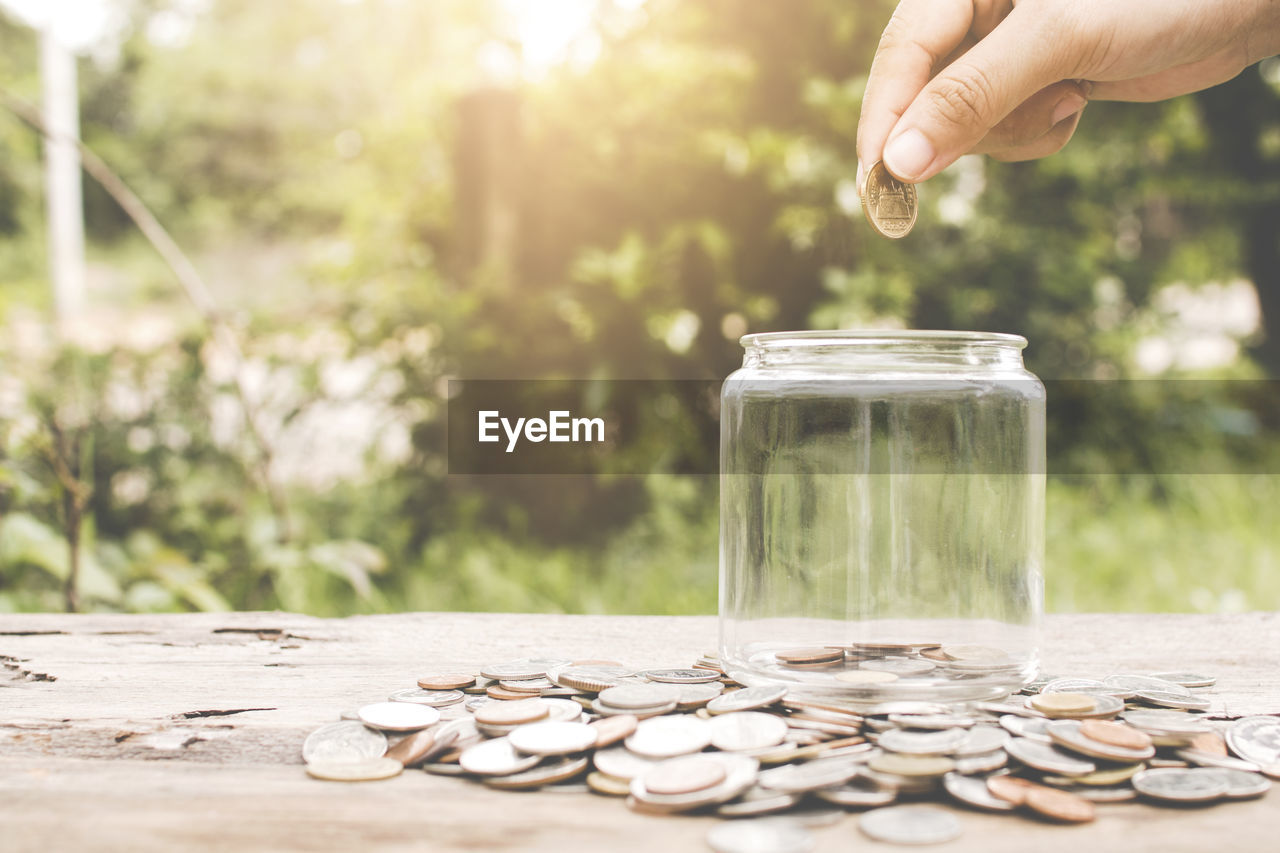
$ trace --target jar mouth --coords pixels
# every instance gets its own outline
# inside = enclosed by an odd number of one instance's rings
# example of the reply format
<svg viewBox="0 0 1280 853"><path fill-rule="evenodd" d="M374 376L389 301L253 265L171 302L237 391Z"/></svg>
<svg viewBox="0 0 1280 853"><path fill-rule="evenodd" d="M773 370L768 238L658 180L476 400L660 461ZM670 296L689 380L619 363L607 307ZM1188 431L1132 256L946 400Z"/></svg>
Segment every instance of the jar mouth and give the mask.
<svg viewBox="0 0 1280 853"><path fill-rule="evenodd" d="M752 349L842 347L872 349L882 347L937 347L983 345L1012 348L1022 351L1027 345L1027 339L1016 334L966 331L927 330L810 330L806 331L774 332L745 335L739 341L744 348Z"/></svg>

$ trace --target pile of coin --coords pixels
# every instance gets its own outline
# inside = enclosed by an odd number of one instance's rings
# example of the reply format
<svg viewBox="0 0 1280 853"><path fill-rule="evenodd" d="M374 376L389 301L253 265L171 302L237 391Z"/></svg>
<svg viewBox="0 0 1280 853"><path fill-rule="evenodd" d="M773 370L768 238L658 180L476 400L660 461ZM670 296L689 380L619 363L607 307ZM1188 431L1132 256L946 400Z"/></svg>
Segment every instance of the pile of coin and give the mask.
<svg viewBox="0 0 1280 853"><path fill-rule="evenodd" d="M1280 716L1253 716L1220 723L1207 715L1214 678L1196 673L1118 674L1099 679L1042 678L1003 700L959 704L901 701L858 707L790 694L785 686L740 686L721 672L714 655L706 654L690 668L636 670L616 662L525 659L484 666L479 673L432 674L311 733L302 749L308 773L317 778L344 781L383 779L419 765L432 774L469 777L496 789L537 789L618 797L636 812L666 815L692 812L755 820L718 826L707 839L715 851L811 849L808 826L858 808L862 832L877 840L907 844L940 842L959 836L962 823L955 813L926 801L938 800L978 810L1032 816L1066 824L1092 821L1098 805L1137 799L1160 805L1201 804L1262 796L1280 774ZM788 661L801 666L830 663L815 652ZM390 745L387 734L404 735Z"/></svg>

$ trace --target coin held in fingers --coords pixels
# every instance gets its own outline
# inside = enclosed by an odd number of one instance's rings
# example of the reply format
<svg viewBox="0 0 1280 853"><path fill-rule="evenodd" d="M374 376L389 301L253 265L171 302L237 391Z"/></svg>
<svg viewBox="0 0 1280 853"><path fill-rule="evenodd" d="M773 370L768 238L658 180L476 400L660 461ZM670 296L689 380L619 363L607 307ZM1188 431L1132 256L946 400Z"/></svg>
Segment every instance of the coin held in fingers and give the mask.
<svg viewBox="0 0 1280 853"><path fill-rule="evenodd" d="M875 230L883 236L894 239L903 237L911 231L917 219L918 201L915 186L898 180L889 173L882 162L878 161L867 174L862 200L866 218Z"/></svg>

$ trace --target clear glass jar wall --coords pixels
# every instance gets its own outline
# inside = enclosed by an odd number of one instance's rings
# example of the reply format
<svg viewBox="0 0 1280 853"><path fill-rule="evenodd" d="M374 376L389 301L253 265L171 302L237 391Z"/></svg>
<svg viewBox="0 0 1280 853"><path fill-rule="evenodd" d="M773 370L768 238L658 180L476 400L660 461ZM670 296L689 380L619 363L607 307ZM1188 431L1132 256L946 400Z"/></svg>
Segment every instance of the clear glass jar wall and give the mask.
<svg viewBox="0 0 1280 853"><path fill-rule="evenodd" d="M898 699L956 701L1002 696L1035 676L1042 601L1045 424L1043 384L1022 365L1023 337L959 332L805 332L747 336L743 366L724 381L721 412L720 653L727 673L745 684L786 683L794 692L871 703Z"/></svg>

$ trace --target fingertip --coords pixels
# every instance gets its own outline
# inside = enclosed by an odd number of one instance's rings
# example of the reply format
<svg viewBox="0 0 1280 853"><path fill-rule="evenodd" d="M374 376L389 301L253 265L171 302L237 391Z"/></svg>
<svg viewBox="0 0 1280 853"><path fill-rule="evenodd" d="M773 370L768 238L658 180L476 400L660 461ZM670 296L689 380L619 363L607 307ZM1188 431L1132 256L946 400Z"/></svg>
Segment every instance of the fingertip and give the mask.
<svg viewBox="0 0 1280 853"><path fill-rule="evenodd" d="M915 182L923 179L937 156L934 146L919 129L909 128L890 138L884 150L883 159L885 167L894 177L906 182Z"/></svg>

